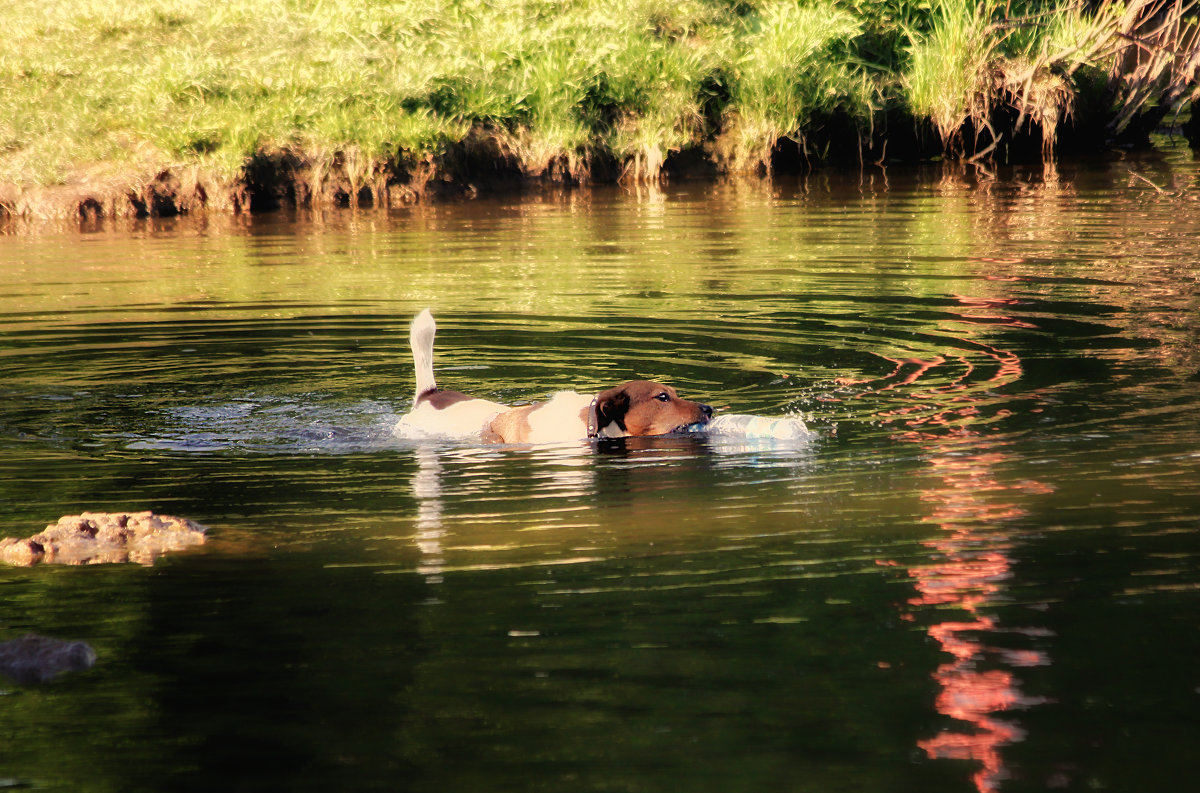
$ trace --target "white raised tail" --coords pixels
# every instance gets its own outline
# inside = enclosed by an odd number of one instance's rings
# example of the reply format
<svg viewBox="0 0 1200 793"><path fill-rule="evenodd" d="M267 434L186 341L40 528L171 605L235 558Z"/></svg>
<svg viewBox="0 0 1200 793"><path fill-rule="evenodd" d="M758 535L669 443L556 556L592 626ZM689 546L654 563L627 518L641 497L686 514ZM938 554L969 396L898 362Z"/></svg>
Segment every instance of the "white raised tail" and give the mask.
<svg viewBox="0 0 1200 793"><path fill-rule="evenodd" d="M410 343L413 354L416 379L416 389L411 410L399 420L393 431L397 437L409 439L442 438L457 438L481 441L491 421L500 413L508 409L505 405L481 399L476 399L455 391L441 391L437 388L433 366L433 349L437 326L429 309L425 309L413 320L410 331Z"/></svg>
<svg viewBox="0 0 1200 793"><path fill-rule="evenodd" d="M436 323L430 311L427 307L413 319L410 331L410 345L413 352L416 381L416 388L414 396L414 407L421 396L437 390L433 366L433 349L436 332Z"/></svg>

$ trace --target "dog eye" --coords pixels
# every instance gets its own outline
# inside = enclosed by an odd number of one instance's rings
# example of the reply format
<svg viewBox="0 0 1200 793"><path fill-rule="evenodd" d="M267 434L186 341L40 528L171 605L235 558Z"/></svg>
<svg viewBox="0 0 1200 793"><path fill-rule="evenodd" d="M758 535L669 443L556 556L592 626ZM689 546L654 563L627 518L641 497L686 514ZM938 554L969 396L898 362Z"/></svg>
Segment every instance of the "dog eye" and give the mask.
<svg viewBox="0 0 1200 793"><path fill-rule="evenodd" d="M654 396L654 399L664 402L670 402L670 396L666 392L662 392Z"/></svg>

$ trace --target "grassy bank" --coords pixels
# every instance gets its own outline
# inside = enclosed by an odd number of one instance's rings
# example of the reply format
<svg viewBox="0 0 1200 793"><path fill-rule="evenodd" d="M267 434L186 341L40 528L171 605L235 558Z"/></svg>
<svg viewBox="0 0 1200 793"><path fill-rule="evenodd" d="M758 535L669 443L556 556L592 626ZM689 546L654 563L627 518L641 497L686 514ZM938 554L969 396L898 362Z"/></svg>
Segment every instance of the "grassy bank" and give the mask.
<svg viewBox="0 0 1200 793"><path fill-rule="evenodd" d="M1193 25L1174 2L1092 3L943 0L604 0L149 0L135 4L80 0L71 4L12 0L0 14L0 205L11 214L146 214L213 208L239 211L282 204L365 203L391 205L418 199L433 189L471 190L498 180L656 179L680 163L719 171L770 171L785 151L808 166L824 158L874 159L931 155L1009 157L1028 139L1050 157L1058 146L1098 145L1138 133L1187 105L1195 88L1198 57Z"/></svg>

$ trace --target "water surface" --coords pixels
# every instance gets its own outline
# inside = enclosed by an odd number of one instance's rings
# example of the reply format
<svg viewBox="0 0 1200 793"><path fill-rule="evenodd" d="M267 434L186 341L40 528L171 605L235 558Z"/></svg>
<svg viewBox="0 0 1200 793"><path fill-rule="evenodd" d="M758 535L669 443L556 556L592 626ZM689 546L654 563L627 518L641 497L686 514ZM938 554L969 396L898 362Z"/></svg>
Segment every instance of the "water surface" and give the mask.
<svg viewBox="0 0 1200 793"><path fill-rule="evenodd" d="M0 641L29 632L89 642L98 664L42 687L4 687L0 778L48 790L319 790L874 791L1181 790L1194 784L1200 719L1197 533L1200 514L1200 270L1196 164L1180 153L1161 161L1126 160L992 175L951 170L816 177L802 182L667 186L663 191L592 191L324 217L188 220L3 238L0 250L0 531L18 537L78 511L155 509L211 526L209 546L153 565L0 570ZM437 367L441 384L507 403L541 399L559 389L598 390L630 377L658 378L723 411L805 417L815 436L803 444L740 443L701 435L537 448L400 441L389 430L412 399L406 324L427 305L439 316Z"/></svg>

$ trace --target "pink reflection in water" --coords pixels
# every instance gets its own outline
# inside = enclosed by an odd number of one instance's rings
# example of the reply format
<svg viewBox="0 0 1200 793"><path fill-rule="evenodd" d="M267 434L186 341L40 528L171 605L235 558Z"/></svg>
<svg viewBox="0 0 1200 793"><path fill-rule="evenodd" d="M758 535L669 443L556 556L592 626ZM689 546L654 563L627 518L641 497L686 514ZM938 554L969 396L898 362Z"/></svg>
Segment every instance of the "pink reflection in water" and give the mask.
<svg viewBox="0 0 1200 793"><path fill-rule="evenodd" d="M926 520L939 526L945 534L925 544L935 551L938 561L910 569L918 594L908 602L914 607L954 607L967 618L948 619L928 627L928 633L952 658L932 673L941 690L934 705L939 712L963 723L964 727L948 729L918 744L931 758L975 760L981 764L972 781L981 793L991 793L1006 776L1000 747L1023 739L1024 731L998 715L1037 704L1042 700L1022 693L1012 668L1049 664L1044 654L1033 650L1008 650L987 645L988 635L1028 631L1006 629L982 610L995 601L1011 574L1010 541L1002 529L1004 522L1025 513L1009 498L1017 492L1045 492L1043 485L1027 482L1006 486L993 476L994 467L1005 459L1003 454L964 454L953 444L928 443L936 481L921 496L934 506ZM979 668L984 664L1009 668Z"/></svg>
<svg viewBox="0 0 1200 793"><path fill-rule="evenodd" d="M1049 664L1049 658L1036 650L1013 650L989 646L988 637L1003 633L1031 633L1001 626L985 610L998 598L1011 574L1009 522L1024 515L1018 495L1049 492L1047 486L1031 481L1004 483L996 477L997 468L1008 460L1006 452L982 450L971 422L979 413L979 385L991 388L1018 380L1022 373L1020 357L971 338L983 326L1029 327L999 312L1010 301L962 297L958 301L970 311L941 326L993 361L990 376L980 384L976 366L964 359L962 375L936 388L913 390L913 405L895 410L885 418L903 427L896 437L921 445L931 467L929 483L921 492L921 499L931 506L925 521L940 528L939 536L925 543L933 552L934 562L909 569L917 592L908 605L918 608L952 609L956 616L928 627L928 634L951 657L931 675L941 688L934 704L939 712L961 723L917 744L932 758L977 761L981 768L971 777L979 793L995 793L1006 774L1001 747L1024 739L1024 730L1002 715L1043 701L1023 693L1012 669ZM942 355L927 361L901 360L883 388L920 385L919 379L947 361Z"/></svg>

